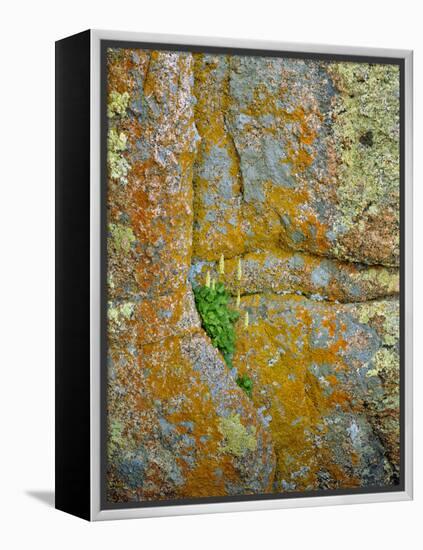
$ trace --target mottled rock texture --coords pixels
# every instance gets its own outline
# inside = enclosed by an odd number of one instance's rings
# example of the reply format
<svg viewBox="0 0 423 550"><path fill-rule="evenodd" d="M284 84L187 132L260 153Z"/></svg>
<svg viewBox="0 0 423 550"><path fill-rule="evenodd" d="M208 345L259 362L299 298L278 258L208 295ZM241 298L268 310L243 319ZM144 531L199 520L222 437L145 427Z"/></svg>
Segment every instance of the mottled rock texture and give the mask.
<svg viewBox="0 0 423 550"><path fill-rule="evenodd" d="M107 498L113 502L224 496L398 484L400 474L399 409L399 79L397 66L124 49L109 49L107 62L108 172L107 206L108 360L108 467ZM232 370L205 333L195 305L192 287L222 281L231 297L231 307L240 312ZM253 381L251 396L236 383L240 376Z"/></svg>

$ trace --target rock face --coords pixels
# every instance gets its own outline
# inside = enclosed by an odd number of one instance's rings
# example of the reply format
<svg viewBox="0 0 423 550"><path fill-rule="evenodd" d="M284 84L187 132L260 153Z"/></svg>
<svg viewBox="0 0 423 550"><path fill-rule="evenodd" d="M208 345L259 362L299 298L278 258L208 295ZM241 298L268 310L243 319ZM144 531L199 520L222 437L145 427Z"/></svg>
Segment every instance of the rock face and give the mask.
<svg viewBox="0 0 423 550"><path fill-rule="evenodd" d="M278 461L273 490L306 490L321 487L337 488L383 484L389 484L397 474L398 458L395 454L398 447L397 409L398 405L398 345L396 303L392 301L370 302L370 305L342 304L330 305L293 295L279 296L264 294L242 297L240 309L249 312L249 328L239 327L235 365L241 374L248 374L254 382L253 402L267 420L271 431ZM371 320L376 318L380 324L372 327ZM393 438L389 444L385 438L388 434Z"/></svg>
<svg viewBox="0 0 423 550"><path fill-rule="evenodd" d="M271 491L275 460L270 434L264 427L259 414L231 376L222 359L202 330L188 279L192 249L193 202L192 179L193 165L199 139L193 117L193 60L191 54L131 52L109 53L109 94L124 100L125 108L110 117L109 135L116 135L122 144L118 160L109 154L113 161L126 167L123 181L110 177L108 197L109 234L108 243L109 322L108 327L109 367L108 415L109 429L108 454L109 466L108 499L117 502L231 495Z"/></svg>
<svg viewBox="0 0 423 550"><path fill-rule="evenodd" d="M108 51L108 272L108 500L118 502L256 494L397 484L400 476L399 458L399 78L397 66L137 50L113 49ZM206 334L196 309L192 289L210 279L223 282L241 316L236 325L236 349L231 370ZM236 384L241 375L253 382L251 396Z"/></svg>
<svg viewBox="0 0 423 550"><path fill-rule="evenodd" d="M367 264L398 266L399 135L399 83L398 66L343 63L327 63L303 60L235 56L231 57L203 55L197 61L195 67L196 124L201 137L201 148L194 177L195 202L194 231L194 255L209 260L218 259L221 252L228 257L259 249L286 248L327 257Z"/></svg>

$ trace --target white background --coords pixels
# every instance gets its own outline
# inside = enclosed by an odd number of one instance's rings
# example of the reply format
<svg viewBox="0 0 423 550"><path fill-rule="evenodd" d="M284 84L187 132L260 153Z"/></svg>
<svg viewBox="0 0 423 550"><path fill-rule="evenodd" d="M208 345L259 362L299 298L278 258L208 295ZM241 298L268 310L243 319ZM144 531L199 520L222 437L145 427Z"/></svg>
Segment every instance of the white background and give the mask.
<svg viewBox="0 0 423 550"><path fill-rule="evenodd" d="M326 0L241 0L121 0L15 1L1 3L0 124L0 209L0 367L0 546L7 550L16 548L105 549L145 548L200 549L276 548L325 550L421 548L423 515L422 494L422 383L420 342L422 325L421 259L420 248L422 238L421 179L423 69L421 60L423 25L418 1ZM146 520L134 520L90 524L55 510L44 502L52 499L54 463L54 279L54 40L89 28L102 28L150 32L229 37L414 49L415 53L415 333L415 502L361 505Z"/></svg>

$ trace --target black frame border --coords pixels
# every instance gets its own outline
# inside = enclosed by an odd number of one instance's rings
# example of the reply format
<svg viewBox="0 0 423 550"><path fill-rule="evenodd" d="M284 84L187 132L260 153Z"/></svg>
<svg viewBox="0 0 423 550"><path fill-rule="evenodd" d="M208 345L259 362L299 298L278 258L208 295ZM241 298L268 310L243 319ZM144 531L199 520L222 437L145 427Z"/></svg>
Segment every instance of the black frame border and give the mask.
<svg viewBox="0 0 423 550"><path fill-rule="evenodd" d="M91 508L90 433L90 202L91 198L90 179L90 74L92 69L90 56L91 36L89 30L55 42L55 379L55 507L89 521Z"/></svg>

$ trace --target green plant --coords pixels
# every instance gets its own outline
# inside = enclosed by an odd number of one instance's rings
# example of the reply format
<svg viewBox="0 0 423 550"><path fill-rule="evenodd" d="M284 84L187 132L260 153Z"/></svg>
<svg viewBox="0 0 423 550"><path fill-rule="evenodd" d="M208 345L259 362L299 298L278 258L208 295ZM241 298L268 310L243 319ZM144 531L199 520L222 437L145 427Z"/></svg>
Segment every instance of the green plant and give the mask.
<svg viewBox="0 0 423 550"><path fill-rule="evenodd" d="M246 375L245 374L243 375L238 377L236 381L239 387L244 390L244 391L250 398L252 397L253 383L251 379Z"/></svg>
<svg viewBox="0 0 423 550"><path fill-rule="evenodd" d="M229 369L233 367L232 360L235 347L235 337L234 324L239 317L239 313L228 308L229 297L222 283L218 283L213 287L205 286L201 286L194 289L195 300L197 308L202 320L202 325L211 339L214 346L220 350Z"/></svg>

